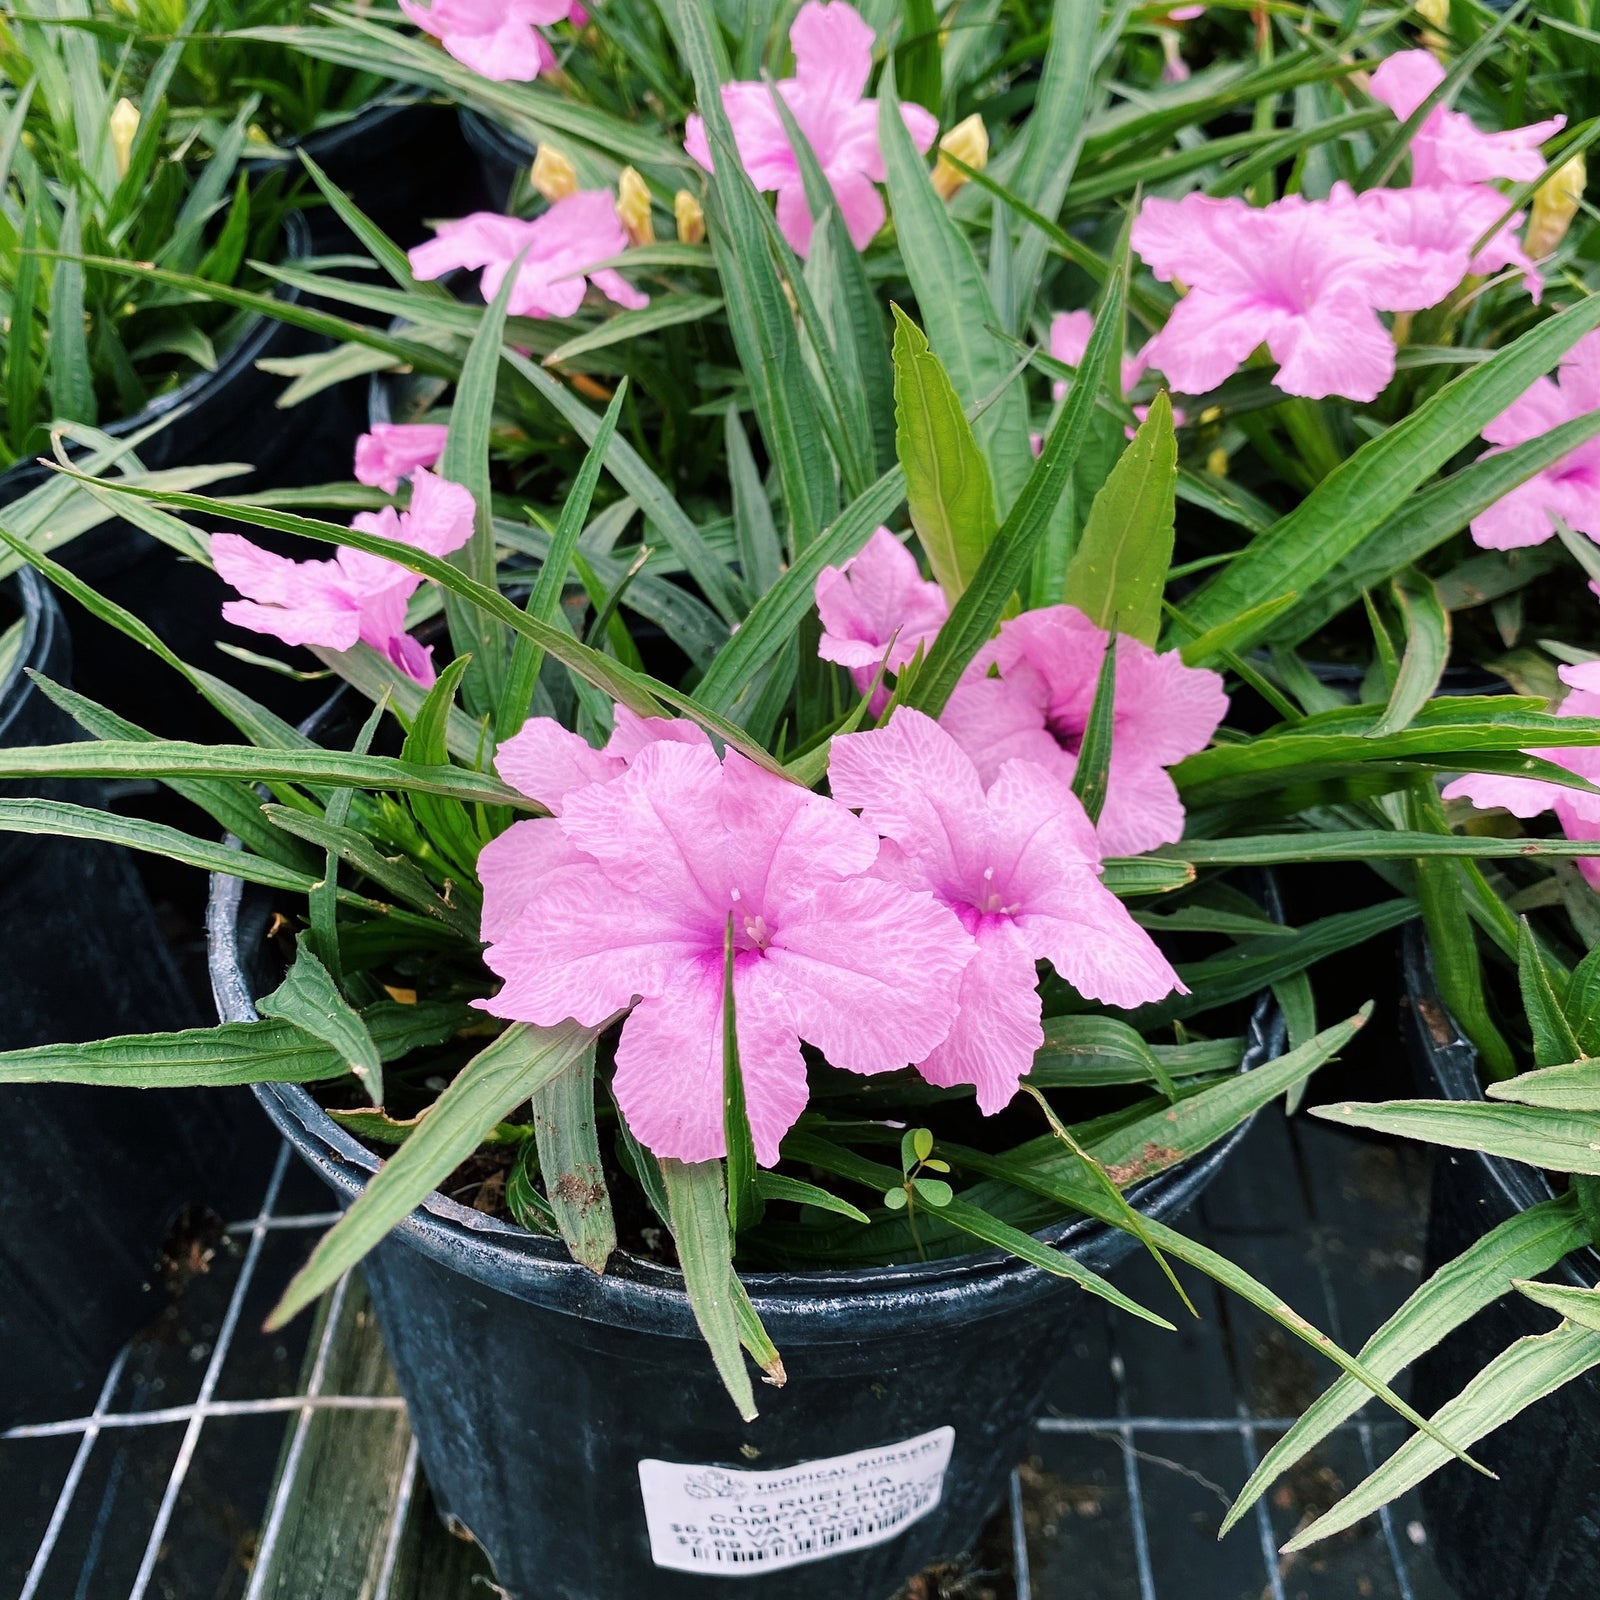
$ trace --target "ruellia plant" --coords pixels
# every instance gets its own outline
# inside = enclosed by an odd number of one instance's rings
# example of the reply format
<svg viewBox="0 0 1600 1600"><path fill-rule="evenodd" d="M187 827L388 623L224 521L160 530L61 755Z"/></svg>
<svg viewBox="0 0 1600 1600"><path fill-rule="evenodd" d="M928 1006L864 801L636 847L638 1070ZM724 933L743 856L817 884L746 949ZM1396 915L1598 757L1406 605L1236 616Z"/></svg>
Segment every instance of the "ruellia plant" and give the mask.
<svg viewBox="0 0 1600 1600"><path fill-rule="evenodd" d="M230 583L229 620L315 655L349 687L311 737L189 664L0 520L0 538L99 616L144 642L240 732L228 746L164 741L58 684L44 687L92 736L75 746L0 751L0 777L137 776L166 782L236 843L47 800L0 801L0 827L108 838L239 879L276 898L282 982L258 995L256 1022L0 1056L0 1077L146 1085L299 1081L388 1158L285 1295L279 1320L303 1308L466 1164L497 1172L507 1214L600 1273L620 1248L674 1259L729 1395L755 1414L747 1352L773 1382L783 1370L739 1275L770 1266L818 1273L1000 1249L1150 1320L1165 1321L1038 1235L1077 1213L1128 1231L1161 1261L1211 1274L1403 1413L1443 1456L1459 1447L1266 1285L1138 1209L1138 1182L1210 1146L1349 1044L1365 1014L1321 1028L1307 974L1317 960L1410 921L1495 861L1539 869L1594 853L1593 839L1462 831L1440 809L1439 776L1531 779L1583 797L1600 718L1519 695L1442 696L1451 620L1427 564L1448 541L1600 432L1596 415L1565 416L1477 457L1478 440L1600 328L1582 277L1545 281L1514 226L1554 128L1482 129L1447 104L1477 57L1446 66L1356 10L1209 17L1176 83L1152 15L1061 2L941 40L932 7L775 6L602 4L586 20L519 13L524 39L486 43L440 1L420 21L437 45L353 12L278 39L472 95L538 138L537 214L448 218L409 258L310 168L388 285L292 268L281 279L393 326L235 290L212 292L342 341L300 387L360 368L436 380L427 407L376 426L357 448L353 485L233 501L68 473L100 501ZM1284 925L1268 869L1368 861L1393 885L1375 906ZM1330 690L1300 646L1337 622L1372 662L1356 700ZM303 561L215 525L223 520L332 548ZM1211 458L1235 430L1261 477L1252 488ZM1469 344L1444 336L1470 304L1487 309ZM194 278L158 266L137 279L194 293Z"/></svg>

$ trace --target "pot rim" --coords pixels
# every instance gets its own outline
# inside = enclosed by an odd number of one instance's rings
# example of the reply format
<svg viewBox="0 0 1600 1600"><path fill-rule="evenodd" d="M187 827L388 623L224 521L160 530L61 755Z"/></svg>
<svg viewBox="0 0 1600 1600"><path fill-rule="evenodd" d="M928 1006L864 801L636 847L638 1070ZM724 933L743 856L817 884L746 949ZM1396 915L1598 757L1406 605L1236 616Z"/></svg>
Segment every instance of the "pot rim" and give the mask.
<svg viewBox="0 0 1600 1600"><path fill-rule="evenodd" d="M10 668L0 682L0 746L7 745L10 727L19 715L26 696L38 691L24 673L30 668L42 670L65 641L62 615L48 587L37 572L25 564L5 581L4 587L16 589L22 615L22 644Z"/></svg>
<svg viewBox="0 0 1600 1600"><path fill-rule="evenodd" d="M412 1248L480 1283L587 1318L691 1338L698 1337L679 1271L618 1250L602 1276L571 1260L559 1243L478 1212L435 1192L393 1230ZM1000 1314L1065 1281L996 1249L920 1263L829 1271L765 1271L740 1274L768 1328L818 1341L861 1337L861 1318L913 1316L936 1323ZM334 1121L302 1085L258 1084L254 1090L272 1122L349 1205L381 1165L374 1153ZM207 917L210 974L218 1013L223 1022L258 1018L241 953L241 923L250 913L242 880L214 873ZM1203 1190L1247 1132L1252 1117L1202 1152L1135 1187L1129 1197L1146 1216L1178 1213ZM1244 1071L1280 1054L1287 1034L1282 1014L1265 991L1248 1020ZM1062 1219L1035 1234L1042 1242L1084 1256L1119 1231L1082 1215ZM268 897L262 891L257 902L263 921Z"/></svg>
<svg viewBox="0 0 1600 1600"><path fill-rule="evenodd" d="M1403 969L1413 1024L1427 1074L1441 1098L1453 1102L1486 1101L1478 1074L1479 1055L1443 1002L1435 981L1431 947L1421 927L1409 923L1403 930ZM1449 1158L1474 1163L1505 1219L1557 1195L1543 1170L1482 1151L1440 1149ZM1564 1257L1554 1269L1569 1285L1592 1289L1600 1280L1600 1250L1586 1245ZM1450 1037L1442 1037L1433 1020L1441 1022Z"/></svg>

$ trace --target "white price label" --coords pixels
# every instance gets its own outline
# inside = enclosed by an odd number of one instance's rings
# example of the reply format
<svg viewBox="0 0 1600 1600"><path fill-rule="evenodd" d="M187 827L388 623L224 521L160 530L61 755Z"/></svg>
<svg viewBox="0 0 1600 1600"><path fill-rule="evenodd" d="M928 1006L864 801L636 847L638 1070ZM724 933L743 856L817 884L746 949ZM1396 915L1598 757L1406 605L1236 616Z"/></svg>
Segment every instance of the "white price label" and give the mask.
<svg viewBox="0 0 1600 1600"><path fill-rule="evenodd" d="M645 1459L638 1467L653 1559L658 1567L700 1574L737 1576L776 1571L884 1543L938 1506L953 1448L954 1429L947 1426L901 1442L772 1471L753 1471Z"/></svg>

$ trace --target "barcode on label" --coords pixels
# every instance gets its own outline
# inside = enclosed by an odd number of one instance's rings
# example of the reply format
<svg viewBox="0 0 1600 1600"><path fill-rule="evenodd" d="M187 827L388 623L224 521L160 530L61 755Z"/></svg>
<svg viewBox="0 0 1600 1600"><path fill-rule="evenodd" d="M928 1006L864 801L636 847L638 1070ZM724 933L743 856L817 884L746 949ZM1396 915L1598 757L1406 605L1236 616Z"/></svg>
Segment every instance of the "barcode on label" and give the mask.
<svg viewBox="0 0 1600 1600"><path fill-rule="evenodd" d="M709 1575L775 1571L887 1542L938 1505L954 1443L954 1429L946 1427L913 1438L836 1457L760 1472L718 1466L641 1460L638 1473L654 1563L660 1567Z"/></svg>

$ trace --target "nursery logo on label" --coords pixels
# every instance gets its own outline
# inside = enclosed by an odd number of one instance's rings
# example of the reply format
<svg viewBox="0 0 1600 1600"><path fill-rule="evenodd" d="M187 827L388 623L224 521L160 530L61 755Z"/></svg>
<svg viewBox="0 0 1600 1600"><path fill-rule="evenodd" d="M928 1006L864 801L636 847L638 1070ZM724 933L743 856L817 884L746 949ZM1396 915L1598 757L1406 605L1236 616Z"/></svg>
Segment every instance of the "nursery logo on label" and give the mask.
<svg viewBox="0 0 1600 1600"><path fill-rule="evenodd" d="M647 1459L639 1461L639 1475L653 1558L656 1566L701 1574L734 1576L787 1568L883 1543L932 1510L939 1502L954 1443L954 1429L947 1426L908 1440L774 1471L758 1472Z"/></svg>

